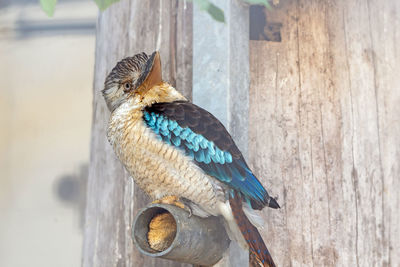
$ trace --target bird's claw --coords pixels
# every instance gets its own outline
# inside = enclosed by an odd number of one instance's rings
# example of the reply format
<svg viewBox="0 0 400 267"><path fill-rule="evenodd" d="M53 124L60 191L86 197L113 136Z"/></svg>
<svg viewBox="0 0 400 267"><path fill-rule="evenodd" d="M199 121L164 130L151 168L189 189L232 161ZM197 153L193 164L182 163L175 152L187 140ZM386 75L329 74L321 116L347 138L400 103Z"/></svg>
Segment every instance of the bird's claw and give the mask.
<svg viewBox="0 0 400 267"><path fill-rule="evenodd" d="M180 198L179 201L184 205L184 209L189 213L188 218L192 218L190 217L194 214L193 213L192 209L190 205L190 200L189 200L185 198Z"/></svg>
<svg viewBox="0 0 400 267"><path fill-rule="evenodd" d="M185 198L180 198L176 196L166 196L161 199L153 201L152 203L155 204L166 204L173 205L180 208L185 210L189 213L188 218L190 218L191 217L193 213L191 208L189 204L190 201Z"/></svg>
<svg viewBox="0 0 400 267"><path fill-rule="evenodd" d="M185 206L187 207L187 211L189 212L188 218L191 218L192 214L193 216L192 210L190 206Z"/></svg>

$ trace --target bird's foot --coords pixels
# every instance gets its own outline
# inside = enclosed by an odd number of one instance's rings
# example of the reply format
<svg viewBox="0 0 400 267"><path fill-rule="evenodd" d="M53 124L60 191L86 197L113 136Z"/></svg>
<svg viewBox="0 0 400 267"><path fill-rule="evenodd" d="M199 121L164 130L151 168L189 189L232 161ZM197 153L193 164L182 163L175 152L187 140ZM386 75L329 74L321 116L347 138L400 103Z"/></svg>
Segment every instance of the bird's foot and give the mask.
<svg viewBox="0 0 400 267"><path fill-rule="evenodd" d="M156 204L165 204L174 205L180 208L185 209L185 205L181 202L179 201L179 197L175 196L166 196L162 198L154 201L151 203Z"/></svg>
<svg viewBox="0 0 400 267"><path fill-rule="evenodd" d="M193 216L192 215L192 210L188 203L189 201L184 198L180 198L176 196L166 196L161 199L153 201L152 203L155 204L166 204L173 205L185 210L189 213L189 217Z"/></svg>

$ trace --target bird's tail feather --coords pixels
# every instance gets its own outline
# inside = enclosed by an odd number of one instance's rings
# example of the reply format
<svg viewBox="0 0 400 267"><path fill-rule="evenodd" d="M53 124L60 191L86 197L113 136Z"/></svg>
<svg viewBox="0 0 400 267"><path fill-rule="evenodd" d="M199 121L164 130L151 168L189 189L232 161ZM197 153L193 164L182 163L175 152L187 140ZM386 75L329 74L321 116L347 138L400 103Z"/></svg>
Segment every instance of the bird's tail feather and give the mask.
<svg viewBox="0 0 400 267"><path fill-rule="evenodd" d="M230 196L229 201L232 211L235 220L241 232L249 247L250 257L257 262L259 266L268 267L275 267L275 264L261 236L257 229L249 220L246 216L243 210L243 202L242 197L236 192Z"/></svg>

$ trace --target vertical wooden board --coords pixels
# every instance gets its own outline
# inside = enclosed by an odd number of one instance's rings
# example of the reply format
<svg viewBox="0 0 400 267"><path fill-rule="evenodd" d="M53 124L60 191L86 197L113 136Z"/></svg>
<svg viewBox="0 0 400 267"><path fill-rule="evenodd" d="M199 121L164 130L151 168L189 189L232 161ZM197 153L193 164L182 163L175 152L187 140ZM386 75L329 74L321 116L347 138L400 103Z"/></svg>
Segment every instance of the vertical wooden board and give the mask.
<svg viewBox="0 0 400 267"><path fill-rule="evenodd" d="M382 224L378 226L377 230L382 232L382 245L383 251L377 253L383 258L382 266L395 266L400 264L400 255L396 249L398 240L400 240L400 219L398 211L400 210L400 194L398 190L400 187L400 166L399 162L400 152L400 138L397 136L400 131L400 80L399 76L400 62L400 1L392 1L367 1L368 6L369 28L372 47L373 48L370 54L374 70L374 74L376 101L376 111L378 115L377 126L378 130L380 157L380 162L382 170Z"/></svg>
<svg viewBox="0 0 400 267"><path fill-rule="evenodd" d="M374 87L375 79L371 56L372 48L370 36L368 9L367 1L356 2L352 0L348 3L344 1L343 24L345 39L349 88L350 92L351 110L345 118L352 121L351 128L347 137L351 138L353 161L352 177L354 186L356 209L356 227L355 236L357 265L382 265L382 258L378 254L382 249L382 242L378 225L382 225L382 173L379 158L379 147L376 106L376 97Z"/></svg>
<svg viewBox="0 0 400 267"><path fill-rule="evenodd" d="M330 198L328 192L328 179L326 171L326 165L322 110L323 101L320 95L325 93L327 77L325 68L329 68L327 60L327 35L325 23L325 7L321 2L305 1L300 1L298 8L298 55L299 89L300 93L299 98L299 143L300 163L302 170L302 175L304 190L304 202L307 206L306 213L310 218L310 230L311 254L313 264L320 266L334 265L334 255L337 253L332 246L330 232L331 232L330 221Z"/></svg>
<svg viewBox="0 0 400 267"><path fill-rule="evenodd" d="M211 1L224 11L226 23L220 23L199 7L194 8L193 19L193 102L206 109L219 119L229 131L245 158L247 157L248 143L248 100L249 78L249 45L248 41L249 31L249 14L248 5L241 1L223 0L225 1ZM225 255L222 261L216 265L220 266L248 266L249 262L248 250L241 249L236 242L231 242L229 250Z"/></svg>
<svg viewBox="0 0 400 267"><path fill-rule="evenodd" d="M121 165L117 160L105 136L109 113L100 92L103 86L105 77L115 62L125 56L126 42L108 42L104 40L111 39L118 40L128 32L127 26L121 18L127 17L129 13L128 1L120 3L114 8L100 15L98 22L96 46L96 55L93 103L93 115L91 145L91 154L87 192L87 201L83 250L82 266L106 266L125 265L130 262L131 252L127 251L126 247L132 247L125 229L129 228L125 216L127 208L124 198L125 194L131 194L128 190L129 179Z"/></svg>
<svg viewBox="0 0 400 267"><path fill-rule="evenodd" d="M109 113L100 92L103 88L105 78L118 61L125 57L144 51L150 53L157 49L161 51L164 79L185 86L181 90L186 96L191 97L191 87L186 85L191 84L190 68L191 64L191 39L179 27L183 21L191 21L191 4L184 1L174 0L166 1L121 1L113 5L99 15L96 43L96 61L95 68L93 118L91 152L88 183L85 233L83 249L83 266L189 266L166 260L158 260L141 255L132 244L131 233L131 225L137 210L147 204L149 200L134 183L115 156L106 138L106 129L109 117ZM190 23L185 28L185 32L191 32ZM178 78L177 71L184 70Z"/></svg>
<svg viewBox="0 0 400 267"><path fill-rule="evenodd" d="M263 211L269 227L263 233L267 243L275 244L270 248L279 265L358 266L397 266L399 261L392 248L394 235L399 240L399 218L395 211L399 206L399 195L390 190L399 184L399 138L397 133L399 125L399 79L394 72L398 70L399 4L394 0L376 3L372 1L281 1L279 7L268 12L267 21L282 22L282 43L250 41L251 57L250 122L250 139L251 165L272 194L281 194L280 203L284 206L281 211Z"/></svg>
<svg viewBox="0 0 400 267"><path fill-rule="evenodd" d="M326 33L325 54L325 61L324 78L327 83L318 85L320 107L321 125L321 134L323 138L324 159L326 168L326 180L328 192L330 221L329 228L329 237L332 248L333 255L329 255L335 260L330 264L343 265L351 265L355 266L357 263L357 252L355 239L357 217L356 213L357 207L355 201L355 192L352 173L353 168L352 139L348 137L352 134L350 129L353 122L348 116L351 114L351 97L348 80L348 73L343 71L347 57L343 51L346 51L345 41L345 37L343 33L342 16L341 10L342 6L327 2L323 10L325 12L324 23Z"/></svg>
<svg viewBox="0 0 400 267"><path fill-rule="evenodd" d="M270 45L266 46L260 42L255 41L251 42L250 57L251 66L250 70L251 74L250 100L249 111L250 116L249 127L249 143L250 167L256 175L262 182L270 194L274 196L279 196L278 201L283 208L278 211L267 209L262 212L266 221L266 227L261 232L265 242L271 253L276 263L283 266L289 266L292 260L300 264L302 258L300 252L300 247L296 249L300 253L297 256L290 253L294 245L303 243L301 237L296 236L296 232L291 233L291 229L295 229L296 225L288 226L291 216L295 216L299 218L301 210L296 208L296 202L287 200L296 197L291 193L294 193L296 188L301 185L299 179L294 179L290 185L285 184L285 174L290 176L296 173L294 177L300 176L296 171L297 160L293 160L290 171L284 171L288 163L285 160L285 154L281 152L279 148L286 150L285 144L286 138L296 139L289 131L284 131L280 124L282 123L281 101L281 93L277 84L277 60L280 50L278 45ZM290 214L285 213L287 209L297 211ZM269 60L259 60L260 54ZM292 158L295 158L296 148L293 148ZM288 84L288 80L283 83ZM290 203L290 207L286 206Z"/></svg>
<svg viewBox="0 0 400 267"><path fill-rule="evenodd" d="M175 59L175 69L173 75L175 79L176 88L185 95L184 96L191 100L192 98L192 80L193 70L192 66L193 50L192 42L193 34L193 6L191 2L187 0L176 0L175 6L176 12L175 27L170 27L173 29L173 33L175 45L173 45L175 53L170 53Z"/></svg>
<svg viewBox="0 0 400 267"><path fill-rule="evenodd" d="M312 259L311 241L309 232L311 228L310 221L309 211L305 210L308 205L303 197L305 189L300 162L299 126L300 92L299 88L300 78L298 72L298 30L295 26L297 19L297 6L292 0L269 14L268 21L283 23L282 33L282 43L255 41L250 41L250 63L251 69L250 104L249 116L250 120L249 147L251 164L255 173L262 181L271 195L280 197L278 201L282 206L282 210L275 210L267 209L263 211L267 226L262 233L267 244L277 264L283 266L298 266L311 263Z"/></svg>

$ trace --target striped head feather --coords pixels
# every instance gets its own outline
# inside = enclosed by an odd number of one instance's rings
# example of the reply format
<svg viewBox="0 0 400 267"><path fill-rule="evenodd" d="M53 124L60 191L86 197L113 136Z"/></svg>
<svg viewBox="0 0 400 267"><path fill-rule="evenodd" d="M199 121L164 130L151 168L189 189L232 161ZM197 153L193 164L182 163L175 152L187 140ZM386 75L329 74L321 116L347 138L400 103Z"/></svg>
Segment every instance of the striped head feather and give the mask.
<svg viewBox="0 0 400 267"><path fill-rule="evenodd" d="M123 103L130 97L131 93L134 89L134 85L141 75L149 58L145 53L135 54L133 57L128 57L118 62L116 66L112 70L105 80L105 84L104 89L102 92L108 107L110 111L114 110Z"/></svg>
<svg viewBox="0 0 400 267"><path fill-rule="evenodd" d="M105 83L105 87L102 92L109 109L112 112L124 103L128 101L135 104L135 106L141 109L154 103L159 102L168 102L178 100L185 100L185 98L179 93L173 87L167 83L162 81L161 63L159 53L156 51L149 56L144 53L138 54L132 57L129 57L122 60L115 66L107 77Z"/></svg>

